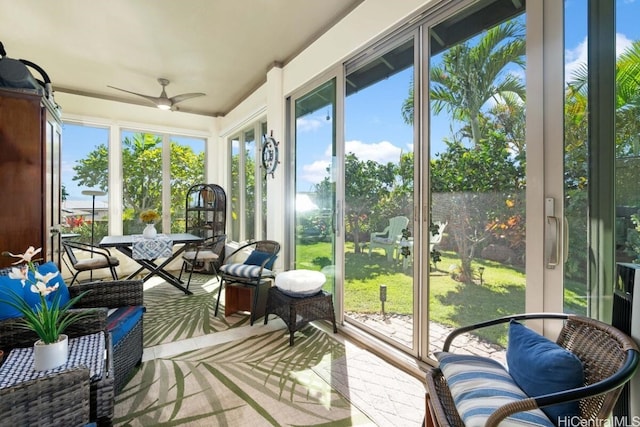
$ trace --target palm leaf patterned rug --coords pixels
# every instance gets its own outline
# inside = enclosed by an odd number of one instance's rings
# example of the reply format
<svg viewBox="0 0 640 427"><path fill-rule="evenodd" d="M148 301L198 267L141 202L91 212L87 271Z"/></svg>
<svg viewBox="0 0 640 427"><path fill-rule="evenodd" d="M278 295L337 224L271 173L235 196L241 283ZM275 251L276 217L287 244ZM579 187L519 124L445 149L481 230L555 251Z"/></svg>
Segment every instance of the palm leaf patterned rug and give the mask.
<svg viewBox="0 0 640 427"><path fill-rule="evenodd" d="M187 295L164 282L144 291L144 302L146 309L144 320L144 347L150 347L162 344L222 331L232 328L249 324L249 316L244 314L235 314L225 318L224 313L224 291L222 293L218 316L214 316L219 284L215 276L193 273L189 289L194 295Z"/></svg>
<svg viewBox="0 0 640 427"><path fill-rule="evenodd" d="M421 382L356 346L334 339L334 335L310 325L296 332L294 347L289 345L289 335L287 329L267 330L249 326L249 316L243 313L224 317L224 292L217 317L214 313L219 284L214 276L194 274L190 288L194 295L186 295L164 282L145 290L144 347L164 348L166 344L183 342L175 355L145 361L115 400L114 425L121 426L312 426L324 427L421 425L424 402L424 387ZM190 351L186 339L238 328L239 335L248 337Z"/></svg>
<svg viewBox="0 0 640 427"><path fill-rule="evenodd" d="M324 332L310 325L296 333L296 345L289 347L288 334L284 329L216 346L183 353L176 356L144 362L139 370L116 398L114 425L130 426L361 426L376 425L312 370L314 366L329 363L344 356L346 348Z"/></svg>

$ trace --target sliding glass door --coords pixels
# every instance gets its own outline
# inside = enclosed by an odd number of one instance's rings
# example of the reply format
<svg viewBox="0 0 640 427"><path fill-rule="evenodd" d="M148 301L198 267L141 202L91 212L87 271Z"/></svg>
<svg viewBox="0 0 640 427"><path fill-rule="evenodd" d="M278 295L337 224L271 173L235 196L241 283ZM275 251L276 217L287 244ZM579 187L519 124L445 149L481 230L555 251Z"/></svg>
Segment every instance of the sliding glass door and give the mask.
<svg viewBox="0 0 640 427"><path fill-rule="evenodd" d="M349 64L346 75L344 165L344 308L345 320L381 338L410 350L414 349L414 317L416 297L413 255L419 241L415 239L414 210L414 146L415 134L413 120L408 114L413 104L412 92L415 69L415 32L390 46L382 46L379 53L361 63Z"/></svg>
<svg viewBox="0 0 640 427"><path fill-rule="evenodd" d="M328 277L324 289L333 293L333 280L335 276L335 225L336 187L335 158L336 143L335 120L336 80L332 79L291 100L292 109L295 168L293 184L294 201L294 227L292 231L293 263L292 268L322 271Z"/></svg>

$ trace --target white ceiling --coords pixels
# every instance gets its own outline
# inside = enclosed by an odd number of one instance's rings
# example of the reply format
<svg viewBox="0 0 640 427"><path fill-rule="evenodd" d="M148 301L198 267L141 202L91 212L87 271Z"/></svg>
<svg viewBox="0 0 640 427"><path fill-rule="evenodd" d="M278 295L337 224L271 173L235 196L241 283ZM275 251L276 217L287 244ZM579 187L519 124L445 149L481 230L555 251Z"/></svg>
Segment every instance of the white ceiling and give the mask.
<svg viewBox="0 0 640 427"><path fill-rule="evenodd" d="M207 95L179 103L179 111L213 116L225 114L265 81L267 70L275 63L286 63L364 0L63 0L53 1L31 0L0 0L0 39L9 58L29 60L44 69L51 79L55 91L66 92L153 106L142 98L111 89L109 85L152 96L160 96L161 89L156 78L163 77L172 81L166 90L169 97L188 92L203 92ZM37 72L33 71L34 77L42 79Z"/></svg>

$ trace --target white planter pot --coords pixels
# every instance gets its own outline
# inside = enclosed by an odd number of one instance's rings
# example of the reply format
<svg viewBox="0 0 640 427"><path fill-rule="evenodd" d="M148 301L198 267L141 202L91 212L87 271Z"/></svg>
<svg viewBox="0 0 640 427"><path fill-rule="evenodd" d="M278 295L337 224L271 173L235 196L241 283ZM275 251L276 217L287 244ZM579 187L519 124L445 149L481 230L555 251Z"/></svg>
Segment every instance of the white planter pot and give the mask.
<svg viewBox="0 0 640 427"><path fill-rule="evenodd" d="M142 233L144 238L146 238L151 239L156 237L157 233L157 231L155 227L155 224L151 223L152 224L147 224L145 228Z"/></svg>
<svg viewBox="0 0 640 427"><path fill-rule="evenodd" d="M39 339L34 345L34 369L40 371L50 370L59 366L67 362L68 356L68 335L61 334L57 343L46 344Z"/></svg>

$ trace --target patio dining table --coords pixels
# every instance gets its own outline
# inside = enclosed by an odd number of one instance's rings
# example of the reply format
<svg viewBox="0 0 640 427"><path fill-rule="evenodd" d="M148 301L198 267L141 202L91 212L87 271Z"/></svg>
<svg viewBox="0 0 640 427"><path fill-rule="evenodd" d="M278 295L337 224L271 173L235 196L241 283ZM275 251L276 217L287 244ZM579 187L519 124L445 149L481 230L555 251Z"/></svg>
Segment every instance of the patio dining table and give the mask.
<svg viewBox="0 0 640 427"><path fill-rule="evenodd" d="M157 236L156 240L152 239L146 239L152 243L157 247L158 252L149 251L147 252L142 251L142 257L138 248L134 248L134 244L144 243L144 239L139 235L104 236L98 246L106 248L114 248L139 264L141 267L136 271L127 277L129 280L137 275L143 270L147 270L150 272L143 278L143 282L156 275L163 278L166 282L189 295L193 293L183 286L183 282L164 268L180 255L186 248L188 243L199 243L203 241L202 237L187 233L174 233L172 234L162 234ZM167 257L162 263L156 264L155 259ZM172 250L175 245L181 245L174 251ZM166 248L162 247L165 244Z"/></svg>

